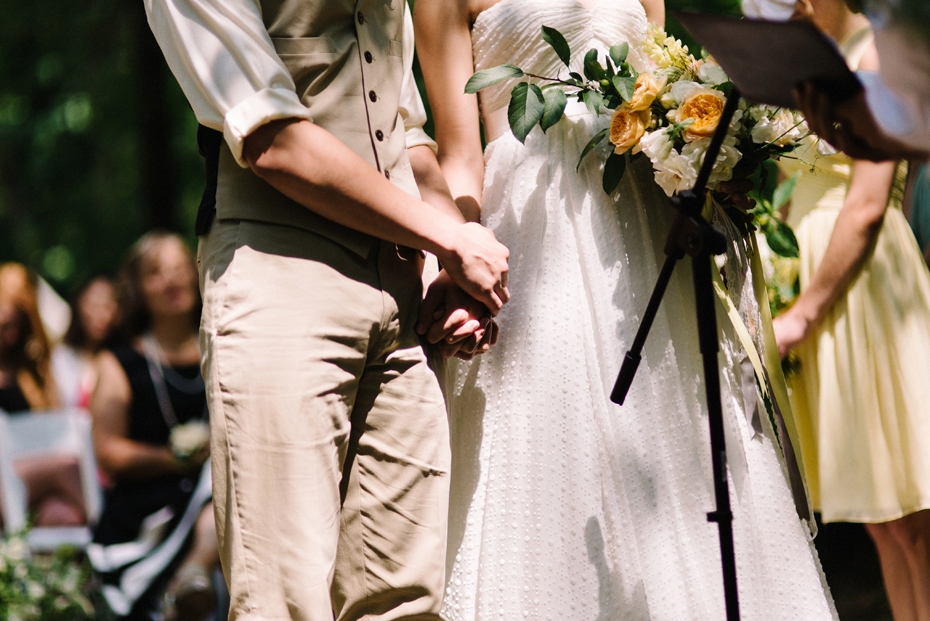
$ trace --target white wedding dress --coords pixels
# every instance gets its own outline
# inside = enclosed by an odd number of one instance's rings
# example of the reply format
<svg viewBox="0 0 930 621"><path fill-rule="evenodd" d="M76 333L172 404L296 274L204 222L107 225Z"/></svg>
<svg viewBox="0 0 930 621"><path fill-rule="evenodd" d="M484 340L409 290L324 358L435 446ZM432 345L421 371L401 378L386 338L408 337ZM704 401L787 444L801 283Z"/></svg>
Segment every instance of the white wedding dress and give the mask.
<svg viewBox="0 0 930 621"><path fill-rule="evenodd" d="M653 328L631 392L622 408L608 398L624 351L630 346L665 254L661 251L673 214L644 157L629 169L615 196L609 198L601 188L601 167L606 151L595 153L575 172L578 156L592 135L610 122L607 114L595 119L579 105L570 104L564 119L544 135L537 126L522 145L507 130L487 145L483 220L511 250L510 301L500 316L501 340L489 353L455 368L451 404L453 460L447 589L443 612L452 621L622 621L708 621L725 618L717 528L705 518L714 507L707 419L689 259L679 264ZM742 619L806 621L837 618L810 537L795 511L768 420L755 438L743 410L739 373L733 368L740 352L730 336L720 357ZM647 61L636 49L647 22L638 0L602 0L590 11L573 0L504 0L479 15L472 34L476 69L511 63L538 75L553 75L564 68L539 34L543 24L563 32L572 48L574 71L590 46L605 52L613 43L631 42L631 62L641 69ZM482 91L482 111L491 135L499 131L513 81Z"/></svg>

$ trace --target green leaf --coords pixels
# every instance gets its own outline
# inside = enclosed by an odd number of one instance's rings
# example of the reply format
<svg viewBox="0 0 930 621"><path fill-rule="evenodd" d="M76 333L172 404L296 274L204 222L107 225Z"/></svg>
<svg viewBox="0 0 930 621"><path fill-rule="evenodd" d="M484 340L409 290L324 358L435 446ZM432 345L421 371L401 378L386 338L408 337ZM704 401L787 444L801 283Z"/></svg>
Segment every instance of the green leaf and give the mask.
<svg viewBox="0 0 930 621"><path fill-rule="evenodd" d="M548 90L544 93L545 105L544 111L540 123L541 128L544 133L551 127L555 125L562 117L567 103L567 98L564 92L559 89Z"/></svg>
<svg viewBox="0 0 930 621"><path fill-rule="evenodd" d="M576 166L576 173L580 168L581 164L587 154L591 152L609 133L609 128L605 128L596 134L587 144L584 148L581 154L577 165Z"/></svg>
<svg viewBox="0 0 930 621"><path fill-rule="evenodd" d="M565 65L569 66L571 58L571 54L569 46L563 35L556 29L542 25L542 37L546 43L550 45Z"/></svg>
<svg viewBox="0 0 930 621"><path fill-rule="evenodd" d="M583 97L584 102L588 108L590 112L596 116L599 116L600 112L600 108L603 104L603 97L601 93L597 91L585 91Z"/></svg>
<svg viewBox="0 0 930 621"><path fill-rule="evenodd" d="M584 75L589 80L600 80L594 67L599 68L603 73L603 69L598 61L598 53L596 49L590 49L585 56L583 64Z"/></svg>
<svg viewBox="0 0 930 621"><path fill-rule="evenodd" d="M575 82L580 84L584 82L583 76L582 76L576 72L570 72L569 75Z"/></svg>
<svg viewBox="0 0 930 621"><path fill-rule="evenodd" d="M525 75L521 69L512 65L507 64L476 71L466 84L465 93L471 94L488 87L501 81L507 79L520 78Z"/></svg>
<svg viewBox="0 0 930 621"><path fill-rule="evenodd" d="M610 48L609 53L611 59L616 67L620 68L627 58L629 51L629 44L625 42L619 45L615 45Z"/></svg>
<svg viewBox="0 0 930 621"><path fill-rule="evenodd" d="M772 203L773 211L777 211L788 201L792 194L802 171L798 171L791 177L784 181L775 188L772 199Z"/></svg>
<svg viewBox="0 0 930 621"><path fill-rule="evenodd" d="M762 228L764 234L767 242L771 250L782 257L795 258L799 258L799 244L793 231L787 224L779 222L775 219L770 219Z"/></svg>
<svg viewBox="0 0 930 621"><path fill-rule="evenodd" d="M612 194L619 184L623 177L626 166L626 157L622 154L617 154L612 152L605 163L602 186L604 190L608 195Z"/></svg>
<svg viewBox="0 0 930 621"><path fill-rule="evenodd" d="M526 136L541 119L545 108L544 96L538 86L522 82L515 86L511 94L511 100L508 110L508 120L514 135L521 143L525 142Z"/></svg>
<svg viewBox="0 0 930 621"><path fill-rule="evenodd" d="M625 102L629 102L634 94L636 78L628 77L622 77L618 75L612 79L612 82L617 91Z"/></svg>

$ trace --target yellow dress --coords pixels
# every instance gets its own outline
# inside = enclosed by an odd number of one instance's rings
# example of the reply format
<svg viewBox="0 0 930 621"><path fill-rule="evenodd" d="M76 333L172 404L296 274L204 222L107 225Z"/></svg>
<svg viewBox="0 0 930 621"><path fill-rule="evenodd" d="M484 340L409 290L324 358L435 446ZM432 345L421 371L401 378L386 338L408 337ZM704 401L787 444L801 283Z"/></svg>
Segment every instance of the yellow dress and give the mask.
<svg viewBox="0 0 930 621"><path fill-rule="evenodd" d="M900 207L900 191L894 190L873 251L860 272L808 339L796 350L801 362L800 374L792 379L792 403L798 424L803 459L807 472L812 502L825 521L884 522L930 507L930 273ZM796 231L800 247L800 281L802 293L824 256L849 184L852 160L841 154L818 158L813 144L798 160L783 159L780 165L787 175L803 170L792 197L789 222ZM872 35L866 30L854 33L839 45L851 66L855 67Z"/></svg>

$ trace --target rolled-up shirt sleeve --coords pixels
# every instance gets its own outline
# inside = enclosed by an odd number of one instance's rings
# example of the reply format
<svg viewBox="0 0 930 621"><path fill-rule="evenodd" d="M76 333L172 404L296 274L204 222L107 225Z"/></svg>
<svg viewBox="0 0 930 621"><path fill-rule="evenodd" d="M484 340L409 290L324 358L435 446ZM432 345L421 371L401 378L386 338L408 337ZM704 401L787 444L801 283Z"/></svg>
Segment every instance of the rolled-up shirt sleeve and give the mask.
<svg viewBox="0 0 930 621"><path fill-rule="evenodd" d="M277 54L261 18L260 8L255 0L144 0L150 26L172 71L183 90L199 122L208 127L221 131L235 158L243 168L248 165L242 158L243 140L256 128L270 121L285 118L311 119L308 108L301 103L293 80Z"/></svg>
<svg viewBox="0 0 930 621"><path fill-rule="evenodd" d="M427 114L412 71L415 47L413 23L409 9L406 9L404 17L403 51L404 73L400 97L399 110L404 122L407 148L424 145L429 146L434 152L438 149L436 144L423 129L427 119Z"/></svg>

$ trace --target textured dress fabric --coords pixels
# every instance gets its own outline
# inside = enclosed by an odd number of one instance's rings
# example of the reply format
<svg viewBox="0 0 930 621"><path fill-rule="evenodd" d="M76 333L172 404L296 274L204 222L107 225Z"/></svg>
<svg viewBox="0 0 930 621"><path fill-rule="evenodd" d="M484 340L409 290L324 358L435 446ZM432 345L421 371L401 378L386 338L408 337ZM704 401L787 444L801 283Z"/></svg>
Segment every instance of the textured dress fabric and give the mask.
<svg viewBox="0 0 930 621"><path fill-rule="evenodd" d="M792 402L798 422L802 454L809 478L811 499L825 521L884 522L930 507L930 381L930 273L901 208L900 192L894 190L873 250L858 275L796 352L801 363L800 373L792 380ZM793 194L789 222L796 230L800 248L800 281L802 293L823 259L850 183L852 160L840 153L820 158L813 143L794 160L783 159L780 167L787 175L802 171ZM839 47L853 67L871 38L867 28L849 36Z"/></svg>
<svg viewBox="0 0 930 621"><path fill-rule="evenodd" d="M649 338L638 373L624 407L608 400L624 351L630 346L665 254L661 250L674 214L643 157L632 163L615 195L607 196L601 188L603 149L575 170L580 152L591 137L610 122L607 114L596 117L572 102L561 122L544 134L536 127L522 145L507 131L487 145L483 221L511 249L510 302L500 316L501 341L487 354L455 368L451 404L453 459L447 587L443 613L452 621L531 619L541 621L609 620L700 621L725 617L717 528L705 518L714 501L706 409L689 260L679 264ZM742 618L757 620L821 620L837 618L809 534L797 517L771 427L763 420L763 433L754 433L743 409L736 339L725 333L720 363ZM642 6L634 0L601 0L591 11L572 0L504 0L479 15L472 32L476 69L511 63L538 75L554 75L560 68L556 55L539 36L542 24L560 29L571 47L574 71L590 46L605 52L613 43L631 42L631 62L642 70L646 60L637 50L647 23ZM508 103L512 82L482 91L482 112L486 121Z"/></svg>

